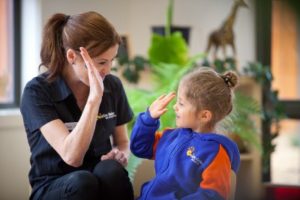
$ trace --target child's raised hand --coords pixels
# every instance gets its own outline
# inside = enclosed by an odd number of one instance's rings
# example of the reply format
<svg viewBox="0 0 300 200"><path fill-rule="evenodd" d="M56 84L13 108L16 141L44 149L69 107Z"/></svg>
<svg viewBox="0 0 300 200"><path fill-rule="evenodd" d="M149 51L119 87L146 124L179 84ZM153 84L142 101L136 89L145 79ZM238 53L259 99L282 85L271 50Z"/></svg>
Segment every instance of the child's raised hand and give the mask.
<svg viewBox="0 0 300 200"><path fill-rule="evenodd" d="M150 114L152 118L158 118L162 115L167 111L167 106L176 95L175 92L170 92L169 94L165 95L165 94L156 99L150 106L149 109Z"/></svg>

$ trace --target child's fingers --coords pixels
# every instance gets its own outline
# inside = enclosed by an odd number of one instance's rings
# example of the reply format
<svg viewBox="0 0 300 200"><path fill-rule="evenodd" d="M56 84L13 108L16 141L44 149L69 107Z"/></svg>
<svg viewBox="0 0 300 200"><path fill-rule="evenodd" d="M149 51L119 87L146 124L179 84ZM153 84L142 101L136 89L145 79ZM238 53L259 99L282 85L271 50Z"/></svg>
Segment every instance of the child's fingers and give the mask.
<svg viewBox="0 0 300 200"><path fill-rule="evenodd" d="M164 94L160 96L157 100L161 100L162 99L167 95Z"/></svg>
<svg viewBox="0 0 300 200"><path fill-rule="evenodd" d="M162 105L165 107L172 101L175 96L175 92L171 92L165 96L162 100Z"/></svg>

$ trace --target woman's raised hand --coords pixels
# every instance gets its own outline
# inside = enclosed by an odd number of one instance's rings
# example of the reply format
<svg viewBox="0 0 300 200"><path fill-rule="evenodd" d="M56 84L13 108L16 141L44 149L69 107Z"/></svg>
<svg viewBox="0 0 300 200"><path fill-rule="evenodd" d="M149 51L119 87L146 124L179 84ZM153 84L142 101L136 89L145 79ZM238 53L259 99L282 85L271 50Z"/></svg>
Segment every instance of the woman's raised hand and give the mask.
<svg viewBox="0 0 300 200"><path fill-rule="evenodd" d="M82 47L80 47L80 53L84 61L88 71L88 75L90 88L89 100L93 101L97 101L97 100L101 102L103 94L104 88L103 80L100 75L95 66L94 62L89 55L86 49Z"/></svg>
<svg viewBox="0 0 300 200"><path fill-rule="evenodd" d="M158 118L162 115L167 111L167 106L176 95L175 92L170 92L169 94L165 95L165 94L156 99L150 106L149 109L150 114L152 118Z"/></svg>

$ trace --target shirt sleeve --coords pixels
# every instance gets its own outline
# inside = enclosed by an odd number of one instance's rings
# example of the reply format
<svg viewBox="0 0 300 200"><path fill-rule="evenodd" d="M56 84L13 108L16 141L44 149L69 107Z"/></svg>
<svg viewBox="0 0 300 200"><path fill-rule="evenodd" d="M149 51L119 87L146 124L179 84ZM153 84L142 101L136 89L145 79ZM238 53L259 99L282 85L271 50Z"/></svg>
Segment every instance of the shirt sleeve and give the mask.
<svg viewBox="0 0 300 200"><path fill-rule="evenodd" d="M23 119L24 125L27 131L32 132L38 129L45 124L53 120L58 118L58 117L51 99L44 88L35 81L35 84L31 83L34 81L30 81L26 86L23 92L22 97L20 108Z"/></svg>

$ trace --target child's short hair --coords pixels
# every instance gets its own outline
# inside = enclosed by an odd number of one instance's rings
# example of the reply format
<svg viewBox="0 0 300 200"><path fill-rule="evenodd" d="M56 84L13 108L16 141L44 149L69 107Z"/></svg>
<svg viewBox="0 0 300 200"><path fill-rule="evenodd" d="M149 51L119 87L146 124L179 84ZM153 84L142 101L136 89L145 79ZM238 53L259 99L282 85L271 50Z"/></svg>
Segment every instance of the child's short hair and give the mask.
<svg viewBox="0 0 300 200"><path fill-rule="evenodd" d="M211 68L207 67L199 67L185 75L181 80L179 87L184 88L185 94L188 101L193 104L198 111L206 109L211 111L213 115L211 122L213 126L231 112L232 108L233 90L237 85L238 81L238 77L236 73L232 71L228 71L223 74L219 74Z"/></svg>

